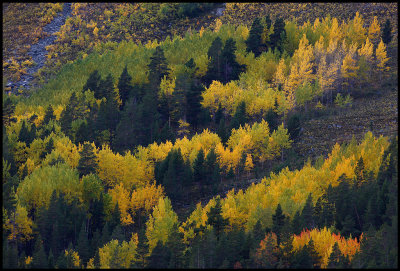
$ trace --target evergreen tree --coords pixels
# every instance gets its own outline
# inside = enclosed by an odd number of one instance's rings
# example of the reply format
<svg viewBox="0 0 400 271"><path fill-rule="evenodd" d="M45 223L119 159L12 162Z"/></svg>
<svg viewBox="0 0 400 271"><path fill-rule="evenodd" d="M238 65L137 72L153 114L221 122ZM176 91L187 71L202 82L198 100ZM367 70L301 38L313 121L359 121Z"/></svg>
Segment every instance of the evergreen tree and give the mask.
<svg viewBox="0 0 400 271"><path fill-rule="evenodd" d="M48 261L48 265L49 269L55 269L55 261L54 256L52 250L49 251Z"/></svg>
<svg viewBox="0 0 400 271"><path fill-rule="evenodd" d="M122 102L121 106L120 107L121 111L125 105L129 97L131 92L133 91L132 78L129 74L127 70L127 65L125 65L125 67L119 79L118 84L119 95Z"/></svg>
<svg viewBox="0 0 400 271"><path fill-rule="evenodd" d="M140 105L131 98L126 104L123 111L121 115L121 120L117 126L115 136L112 144L116 151L121 153L126 150L130 149L134 149L136 145L143 141L142 136L140 132L140 120L141 116L142 106Z"/></svg>
<svg viewBox="0 0 400 271"><path fill-rule="evenodd" d="M121 242L126 240L124 239L126 239L123 231L121 225L117 225L112 232L110 239L113 240L118 240L120 244L121 243L123 243ZM108 223L107 224L108 226Z"/></svg>
<svg viewBox="0 0 400 271"><path fill-rule="evenodd" d="M48 263L47 256L45 252L44 248L42 244L42 239L40 235L39 235L35 243L35 246L33 254L32 267L35 268L41 268L43 269L48 268Z"/></svg>
<svg viewBox="0 0 400 271"><path fill-rule="evenodd" d="M278 127L279 117L275 110L271 108L271 109L268 110L265 116L265 120L268 124L271 132L277 129ZM276 97L275 99L275 103L274 108L278 108L277 99Z"/></svg>
<svg viewBox="0 0 400 271"><path fill-rule="evenodd" d="M223 118L222 117L219 123L217 131L217 135L221 138L221 142L224 144L226 143L229 137L225 123L225 119Z"/></svg>
<svg viewBox="0 0 400 271"><path fill-rule="evenodd" d="M89 141L88 135L89 133L88 128L86 122L82 122L78 128L75 135L75 143L78 144L82 144L86 141Z"/></svg>
<svg viewBox="0 0 400 271"><path fill-rule="evenodd" d="M90 254L89 242L86 230L85 231L86 226L85 222L83 222L80 230L78 239L77 244L77 251L80 257L82 262L85 263L89 260Z"/></svg>
<svg viewBox="0 0 400 271"><path fill-rule="evenodd" d="M275 21L274 26L274 31L270 36L270 45L274 51L275 47L276 48L280 51L282 51L282 41L285 36L286 32L285 31L285 24L282 18L278 17Z"/></svg>
<svg viewBox="0 0 400 271"><path fill-rule="evenodd" d="M164 245L163 245L161 241L158 241L157 244L151 253L151 254L148 259L148 264L147 268L152 269L165 269L169 267L170 257L170 252L168 248Z"/></svg>
<svg viewBox="0 0 400 271"><path fill-rule="evenodd" d="M215 206L210 208L210 210L207 214L208 220L207 219L207 224L212 225L215 230L215 234L216 232L217 239L219 239L221 233L225 227L227 224L228 226L228 220L223 218L221 213L222 213L220 198L218 196L216 199L216 204Z"/></svg>
<svg viewBox="0 0 400 271"><path fill-rule="evenodd" d="M43 121L43 125L44 125L48 124L50 120L55 120L54 112L52 107L51 104L46 108L45 115Z"/></svg>
<svg viewBox="0 0 400 271"><path fill-rule="evenodd" d="M210 61L208 65L207 71L203 79L207 87L211 84L213 80L222 81L223 76L222 65L222 42L220 37L217 37L212 43L208 51L208 56L210 59Z"/></svg>
<svg viewBox="0 0 400 271"><path fill-rule="evenodd" d="M148 240L144 229L141 229L138 233L138 245L136 251L136 263L138 264L139 268L145 268L147 264L147 260L149 256L149 249Z"/></svg>
<svg viewBox="0 0 400 271"><path fill-rule="evenodd" d="M13 116L15 109L15 105L10 98L11 97L7 97L3 103L3 124L8 126L11 122L15 122L18 120Z"/></svg>
<svg viewBox="0 0 400 271"><path fill-rule="evenodd" d="M104 97L108 100L106 101L112 101L115 106L117 107L116 100L117 96L114 88L113 78L110 72L105 79L100 81L99 86L102 90L103 96Z"/></svg>
<svg viewBox="0 0 400 271"><path fill-rule="evenodd" d="M163 49L159 46L155 48L155 51L150 59L151 59L149 66L148 64L149 70L149 75L148 77L150 82L151 82L156 86L158 87L160 83L162 78L164 78L164 76L168 76L169 72L170 69L168 67L166 58L165 58Z"/></svg>
<svg viewBox="0 0 400 271"><path fill-rule="evenodd" d="M22 124L18 137L18 141L23 142L25 142L28 147L31 142L30 133L26 124L25 119L22 123Z"/></svg>
<svg viewBox="0 0 400 271"><path fill-rule="evenodd" d="M234 115L231 122L230 126L230 130L234 129L238 129L241 125L244 126L244 125L247 121L246 110L246 105L244 101L242 101L238 106Z"/></svg>
<svg viewBox="0 0 400 271"><path fill-rule="evenodd" d="M272 226L272 230L277 236L277 241L278 245L280 244L281 236L281 231L285 223L285 216L282 211L281 206L278 202L278 205L275 211L275 214L272 215L273 224Z"/></svg>
<svg viewBox="0 0 400 271"><path fill-rule="evenodd" d="M214 119L216 124L219 124L221 119L223 118L223 109L221 105L221 103L219 103L218 108L215 114L215 118Z"/></svg>
<svg viewBox="0 0 400 271"><path fill-rule="evenodd" d="M100 231L103 227L105 222L105 217L104 202L103 193L100 194L100 198L99 200L95 199L90 205L89 210L90 215L91 213L91 221L90 219L91 225L90 229L91 227L92 232L95 232L98 228Z"/></svg>
<svg viewBox="0 0 400 271"><path fill-rule="evenodd" d="M336 241L333 247L332 251L329 257L328 262L327 268L332 269L336 268L340 268L339 258L341 254L341 252L339 249L338 243Z"/></svg>
<svg viewBox="0 0 400 271"><path fill-rule="evenodd" d="M261 53L261 42L262 44L261 36L263 32L263 26L262 26L259 18L255 18L252 24L250 31L249 36L245 43L246 43L247 47L247 52L251 52L250 51L254 53L255 57L258 57Z"/></svg>
<svg viewBox="0 0 400 271"><path fill-rule="evenodd" d="M199 116L201 112L201 104L202 98L201 94L203 90L203 87L192 82L191 86L188 92L186 92L186 104L187 108L186 109L188 122L195 128L196 128L199 122Z"/></svg>
<svg viewBox="0 0 400 271"><path fill-rule="evenodd" d="M351 233L354 237L355 227L355 221L351 214L347 214L342 224L342 228L341 233L343 236L349 236Z"/></svg>
<svg viewBox="0 0 400 271"><path fill-rule="evenodd" d="M215 150L214 148L210 150L206 157L204 164L204 171L206 179L207 184L209 184L213 183L212 181L212 177L215 165L217 163L217 156L215 152Z"/></svg>
<svg viewBox="0 0 400 271"><path fill-rule="evenodd" d="M110 229L112 231L119 225L121 224L120 218L121 220L121 214L120 209L117 202L111 215L111 219L109 223Z"/></svg>
<svg viewBox="0 0 400 271"><path fill-rule="evenodd" d="M8 245L6 245L6 249L5 250L3 246L3 268L10 269L17 269L18 267L18 249L16 244L12 243L8 243ZM5 244L8 241L4 241Z"/></svg>
<svg viewBox="0 0 400 271"><path fill-rule="evenodd" d="M221 81L225 84L231 81L232 80L238 80L239 78L240 73L244 71L245 69L245 65L241 65L236 61L236 57L235 52L237 48L236 47L236 42L232 39L234 38L228 38L230 39L226 40L225 45L222 51L222 64L223 78L222 76L223 81Z"/></svg>
<svg viewBox="0 0 400 271"><path fill-rule="evenodd" d="M112 240L111 237L108 222L106 221L103 228L102 228L100 240L100 246L98 247L101 247L108 243L108 242ZM120 237L119 235L118 237Z"/></svg>
<svg viewBox="0 0 400 271"><path fill-rule="evenodd" d="M256 224L254 226L252 231L253 241L253 247L254 249L258 248L261 241L262 240L265 238L265 231L262 227L260 220L258 220Z"/></svg>
<svg viewBox="0 0 400 271"><path fill-rule="evenodd" d="M315 223L313 215L314 211L313 212L314 207L313 206L311 193L310 193L307 198L305 205L303 208L301 215L301 220L302 218L304 227L310 230L314 228L316 226Z"/></svg>
<svg viewBox="0 0 400 271"><path fill-rule="evenodd" d="M99 74L98 70L94 70L89 76L89 77L86 83L83 88L83 91L90 90L94 92L94 96L96 99L100 99L104 96L100 88L101 75Z"/></svg>
<svg viewBox="0 0 400 271"><path fill-rule="evenodd" d="M204 153L203 149L200 149L198 153L196 158L193 163L193 171L194 181L199 183L203 184L205 180L205 166Z"/></svg>
<svg viewBox="0 0 400 271"><path fill-rule="evenodd" d="M298 136L300 132L301 126L300 119L298 115L297 114L293 114L288 120L287 128L290 135L290 138L293 140L297 139Z"/></svg>
<svg viewBox="0 0 400 271"><path fill-rule="evenodd" d="M387 45L389 44L392 39L392 35L391 33L392 31L392 27L389 19L387 19L383 28L382 33L382 41Z"/></svg>
<svg viewBox="0 0 400 271"><path fill-rule="evenodd" d="M66 106L61 113L60 120L61 127L61 131L67 136L71 137L71 124L74 119L74 111L78 104L78 103L75 92L73 92L70 97L68 102Z"/></svg>
<svg viewBox="0 0 400 271"><path fill-rule="evenodd" d="M174 224L172 232L169 235L167 240L166 245L169 250L170 254L170 260L168 266L168 268L172 268L176 269L180 268L184 268L184 254L185 246L183 242L183 233L179 231L178 226L178 224Z"/></svg>
<svg viewBox="0 0 400 271"><path fill-rule="evenodd" d="M83 146L83 150L79 153L80 157L77 169L79 173L79 177L81 178L83 176L91 173L96 174L96 170L98 166L97 163L96 158L97 160L95 153L94 155L93 147L90 143L86 142Z"/></svg>
<svg viewBox="0 0 400 271"><path fill-rule="evenodd" d="M319 269L320 267L321 256L319 255L315 249L314 242L311 238L309 242L306 246L305 246L309 256L310 256L313 266L313 268L315 268Z"/></svg>

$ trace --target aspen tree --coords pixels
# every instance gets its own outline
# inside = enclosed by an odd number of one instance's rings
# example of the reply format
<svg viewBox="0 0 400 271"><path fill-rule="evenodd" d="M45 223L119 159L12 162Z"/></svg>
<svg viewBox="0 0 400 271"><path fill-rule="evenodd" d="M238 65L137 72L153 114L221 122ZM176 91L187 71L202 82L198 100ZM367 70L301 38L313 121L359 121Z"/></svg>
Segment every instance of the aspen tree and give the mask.
<svg viewBox="0 0 400 271"><path fill-rule="evenodd" d="M379 23L377 19L377 16L374 16L373 22L371 24L368 29L368 37L375 46L377 45L379 41L379 37L381 36L381 29Z"/></svg>

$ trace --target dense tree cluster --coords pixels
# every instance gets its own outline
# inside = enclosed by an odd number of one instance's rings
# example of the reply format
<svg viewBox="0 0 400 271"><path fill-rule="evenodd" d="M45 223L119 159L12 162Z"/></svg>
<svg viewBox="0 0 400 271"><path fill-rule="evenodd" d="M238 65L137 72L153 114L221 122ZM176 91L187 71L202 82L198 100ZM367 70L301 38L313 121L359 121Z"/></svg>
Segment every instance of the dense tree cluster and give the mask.
<svg viewBox="0 0 400 271"><path fill-rule="evenodd" d="M334 93L336 106L345 107L352 102L350 94L365 95L364 86L373 75L381 85L389 69L387 50L391 37L390 22L381 30L377 17L366 29L362 16L357 12L354 18L340 24L336 18L327 17L299 25L294 20L286 21L279 17L256 18L249 29L245 26L218 25L214 28L161 42L153 41L143 46L122 41L115 49L100 56L96 53L65 67L58 76L29 101L10 95L3 99L3 266L7 268L371 268L397 268L397 205L398 153L397 138L377 137L368 131L358 144L355 139L341 145L336 144L328 156L313 163L309 160L299 169L284 168L278 172L269 171L274 162L286 158L287 151L301 135L301 116L316 105L333 106ZM216 6L202 3L182 3L175 6L180 17L194 17ZM249 180L253 176L261 180L245 189L224 190L226 183L238 183ZM187 209L184 217L174 211L179 208ZM52 98L49 94L68 87ZM79 4L75 4L74 13L79 12ZM49 101L41 103L46 94ZM110 19L114 14L105 12Z"/></svg>

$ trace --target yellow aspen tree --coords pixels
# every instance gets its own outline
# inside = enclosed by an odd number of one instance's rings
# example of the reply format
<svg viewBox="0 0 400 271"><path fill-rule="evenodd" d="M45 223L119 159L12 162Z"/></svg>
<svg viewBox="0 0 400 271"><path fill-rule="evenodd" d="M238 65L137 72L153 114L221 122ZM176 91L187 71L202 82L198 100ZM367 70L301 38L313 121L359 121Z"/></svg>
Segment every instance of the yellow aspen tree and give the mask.
<svg viewBox="0 0 400 271"><path fill-rule="evenodd" d="M121 219L121 224L125 226L130 225L134 223L131 215L128 211L130 207L130 204L129 191L124 188L121 182L120 184L116 185L116 187L110 190L109 193L112 197L113 204L115 205L117 202L120 210L121 216L120 221Z"/></svg>
<svg viewBox="0 0 400 271"><path fill-rule="evenodd" d="M375 52L378 70L382 72L390 70L389 69L389 67L386 67L386 63L389 59L387 56L386 46L381 39Z"/></svg>
<svg viewBox="0 0 400 271"><path fill-rule="evenodd" d="M284 58L281 58L278 65L274 76L273 81L275 85L278 89L281 89L285 81L286 77L285 73L286 69L285 61Z"/></svg>
<svg viewBox="0 0 400 271"><path fill-rule="evenodd" d="M332 24L330 28L329 37L329 42L333 41L334 42L338 42L342 39L343 35L337 19L335 18L332 19Z"/></svg>
<svg viewBox="0 0 400 271"><path fill-rule="evenodd" d="M357 72L359 68L359 65L358 67L355 58L354 60L350 53L347 53L342 62L341 71L343 78L347 79L344 83L345 86L349 85L349 81L357 76Z"/></svg>
<svg viewBox="0 0 400 271"><path fill-rule="evenodd" d="M377 45L379 41L379 37L381 37L381 29L379 23L377 19L377 16L374 16L373 22L371 24L368 29L368 37L374 45Z"/></svg>
<svg viewBox="0 0 400 271"><path fill-rule="evenodd" d="M320 60L325 54L324 41L324 37L321 35L319 40L314 44L314 53L315 61L318 62L320 62L317 60Z"/></svg>
<svg viewBox="0 0 400 271"><path fill-rule="evenodd" d="M249 177L249 173L253 168L254 166L251 154L247 154L246 160L245 163L245 169L247 173L247 177Z"/></svg>
<svg viewBox="0 0 400 271"><path fill-rule="evenodd" d="M370 73L373 55L373 45L370 41L368 37L367 37L366 41L358 51L358 55L360 56L359 63L359 67L358 71L359 77L363 79L363 82L367 82L368 83L371 79Z"/></svg>
<svg viewBox="0 0 400 271"><path fill-rule="evenodd" d="M360 12L356 12L356 14L353 20L349 23L348 27L348 31L347 40L348 44L355 43L359 48L364 42L366 37L367 31L363 26L364 22L362 16L358 13Z"/></svg>
<svg viewBox="0 0 400 271"><path fill-rule="evenodd" d="M174 211L173 211L171 203L169 199L166 197L164 198L160 198L157 206L154 207L152 214L151 213L148 220L146 223L146 235L149 241L149 252L151 253L159 240L164 244L165 244L175 224L178 223L178 217Z"/></svg>

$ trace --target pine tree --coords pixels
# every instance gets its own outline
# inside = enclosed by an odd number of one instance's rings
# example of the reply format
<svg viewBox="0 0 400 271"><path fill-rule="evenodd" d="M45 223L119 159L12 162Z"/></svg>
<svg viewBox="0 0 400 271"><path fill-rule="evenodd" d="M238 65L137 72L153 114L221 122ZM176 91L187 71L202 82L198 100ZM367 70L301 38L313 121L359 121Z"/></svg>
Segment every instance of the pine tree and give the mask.
<svg viewBox="0 0 400 271"><path fill-rule="evenodd" d="M82 151L78 154L80 154L80 157L77 169L79 172L80 179L83 176L91 173L96 174L96 170L98 166L97 163L96 158L97 160L95 153L94 155L93 147L90 143L86 142L83 146L83 147Z"/></svg>
<svg viewBox="0 0 400 271"><path fill-rule="evenodd" d="M275 211L275 214L272 215L273 224L272 226L272 230L277 236L277 241L278 245L280 244L281 236L281 231L285 223L285 216L282 211L281 206L278 202L278 205Z"/></svg>
<svg viewBox="0 0 400 271"><path fill-rule="evenodd" d="M55 269L55 261L54 256L52 250L49 251L48 261L48 265L49 269Z"/></svg>
<svg viewBox="0 0 400 271"><path fill-rule="evenodd" d="M10 125L11 122L16 122L16 118L14 117L13 116L15 109L15 105L10 98L11 97L7 97L3 104L3 124L7 126Z"/></svg>
<svg viewBox="0 0 400 271"><path fill-rule="evenodd" d="M203 184L203 183L205 180L205 166L204 153L203 149L200 149L198 153L196 158L193 163L193 172L194 180L195 182Z"/></svg>
<svg viewBox="0 0 400 271"><path fill-rule="evenodd" d="M83 88L83 91L90 90L94 92L94 96L96 99L100 99L104 96L100 89L100 86L101 76L98 71L99 70L94 70L89 76L89 77L86 83Z"/></svg>
<svg viewBox="0 0 400 271"><path fill-rule="evenodd" d="M279 17L275 20L274 25L274 31L270 36L270 45L274 51L275 47L276 48L280 51L282 51L282 41L286 33L285 30L285 24L282 18Z"/></svg>
<svg viewBox="0 0 400 271"><path fill-rule="evenodd" d="M310 193L307 198L306 202L303 208L301 215L301 217L304 223L304 227L310 230L314 228L316 226L314 220L313 216L314 210L313 212L314 207L313 206L311 193Z"/></svg>
<svg viewBox="0 0 400 271"><path fill-rule="evenodd" d="M212 43L208 51L208 56L210 59L210 61L207 68L207 71L203 79L207 87L211 84L213 80L222 81L223 76L222 65L222 42L220 37L216 37L214 41Z"/></svg>
<svg viewBox="0 0 400 271"><path fill-rule="evenodd" d="M165 77L163 76L168 76L169 72L170 69L168 67L166 58L165 58L163 49L160 46L156 47L155 51L150 59L151 59L149 66L148 64L149 70L149 75L148 77L150 82L152 82L158 87L161 81L161 79Z"/></svg>
<svg viewBox="0 0 400 271"><path fill-rule="evenodd" d="M391 35L392 29L392 27L389 19L387 19L385 23L384 27L382 31L382 39L385 44L388 45L392 39L392 33Z"/></svg>
<svg viewBox="0 0 400 271"><path fill-rule="evenodd" d="M121 107L120 105L120 110L122 110L122 109L126 103L129 97L131 92L133 91L132 78L129 74L127 70L127 65L125 65L125 67L119 79L118 84L119 95L122 102Z"/></svg>
<svg viewBox="0 0 400 271"><path fill-rule="evenodd" d="M82 122L78 128L75 135L75 144L82 144L86 141L88 141L88 128L86 122Z"/></svg>
<svg viewBox="0 0 400 271"><path fill-rule="evenodd" d="M259 247L260 241L264 239L265 237L265 231L262 227L260 220L257 220L257 222L254 226L252 231L253 241L253 248L255 249Z"/></svg>
<svg viewBox="0 0 400 271"><path fill-rule="evenodd" d="M147 264L147 260L149 256L149 249L148 240L144 229L141 229L138 233L138 245L136 251L136 262L140 268L145 268Z"/></svg>
<svg viewBox="0 0 400 271"><path fill-rule="evenodd" d="M306 246L307 251L309 255L311 258L313 264L313 268L320 268L320 265L321 257L315 249L314 241L311 238L310 240Z"/></svg>
<svg viewBox="0 0 400 271"><path fill-rule="evenodd" d="M225 144L227 141L229 137L225 123L225 119L223 118L221 118L217 129L217 133L220 138L222 143Z"/></svg>
<svg viewBox="0 0 400 271"><path fill-rule="evenodd" d="M247 48L247 52L253 52L256 58L257 57L261 54L261 48L260 48L262 43L261 36L263 32L263 26L262 26L259 18L255 18L252 23L248 38L245 43L246 43Z"/></svg>
<svg viewBox="0 0 400 271"><path fill-rule="evenodd" d="M245 126L243 125L247 122L246 109L246 104L243 100L238 106L234 115L231 122L230 126L230 130L234 129L238 129L241 126Z"/></svg>
<svg viewBox="0 0 400 271"><path fill-rule="evenodd" d="M83 222L80 230L76 248L78 253L80 257L82 262L85 263L89 260L90 254L89 242L87 233L85 229L86 229L86 224L87 223Z"/></svg>
<svg viewBox="0 0 400 271"><path fill-rule="evenodd" d="M114 87L113 78L110 72L105 79L100 81L99 86L102 90L103 96L104 97L108 100L106 101L112 101L115 106L117 106L116 101L116 93Z"/></svg>
<svg viewBox="0 0 400 271"><path fill-rule="evenodd" d="M48 268L48 263L47 256L45 252L44 248L42 244L42 239L40 235L37 238L33 254L32 267L35 268L41 268L43 269Z"/></svg>
<svg viewBox="0 0 400 271"><path fill-rule="evenodd" d="M22 123L22 124L18 137L18 141L23 142L24 142L28 145L27 146L31 143L30 140L30 133L26 124L25 119Z"/></svg>
<svg viewBox="0 0 400 271"><path fill-rule="evenodd" d="M170 260L170 253L169 249L165 246L163 245L161 241L158 241L156 247L152 250L151 254L148 259L148 263L147 268L152 269L164 269L168 268Z"/></svg>
<svg viewBox="0 0 400 271"><path fill-rule="evenodd" d="M216 204L215 206L210 208L210 210L207 214L208 220L207 219L207 224L212 225L215 230L215 234L216 232L217 239L219 239L221 233L224 229L227 224L228 226L228 220L223 218L221 212L222 214L221 204L219 196L216 199Z"/></svg>
<svg viewBox="0 0 400 271"><path fill-rule="evenodd" d="M68 102L66 106L61 113L60 120L61 127L61 131L67 136L71 137L71 124L74 119L74 111L78 104L78 103L75 92L73 92L70 97Z"/></svg>
<svg viewBox="0 0 400 271"><path fill-rule="evenodd" d="M178 224L174 224L172 232L169 235L167 240L166 245L170 252L170 260L168 266L168 268L172 268L176 269L180 268L184 268L184 254L185 246L183 243L183 233L179 231L178 226Z"/></svg>
<svg viewBox="0 0 400 271"><path fill-rule="evenodd" d="M123 243L121 242L126 240L124 239L126 239L123 231L121 225L117 225L112 232L110 239L113 240L118 240L120 244L121 243ZM108 226L108 223L107 224Z"/></svg>
<svg viewBox="0 0 400 271"><path fill-rule="evenodd" d="M339 258L341 254L341 252L339 249L338 243L336 241L332 249L332 251L329 257L328 262L327 268L333 269L335 268L339 268L340 264L339 262Z"/></svg>
<svg viewBox="0 0 400 271"><path fill-rule="evenodd" d="M226 40L225 45L222 51L222 61L223 81L221 81L225 84L231 81L232 80L238 80L239 78L240 73L244 71L245 69L245 65L241 65L236 61L236 57L235 52L237 48L236 47L236 43L233 38L230 38Z"/></svg>
<svg viewBox="0 0 400 271"><path fill-rule="evenodd" d="M195 128L196 128L199 122L199 116L201 112L201 104L202 98L201 94L204 88L202 86L192 83L190 88L188 92L186 92L186 107L187 119L190 124Z"/></svg>
<svg viewBox="0 0 400 271"><path fill-rule="evenodd" d="M52 107L51 104L47 107L47 108L45 112L45 115L43 121L43 125L44 125L48 124L50 120L55 120L54 112Z"/></svg>
<svg viewBox="0 0 400 271"><path fill-rule="evenodd" d="M6 245L3 246L3 268L8 269L17 269L18 267L18 249L16 244L12 243L10 243L6 244L7 241L5 240L2 242Z"/></svg>
<svg viewBox="0 0 400 271"><path fill-rule="evenodd" d="M265 121L267 122L271 132L277 129L278 127L278 119L279 117L275 110L273 110L272 108L268 110L265 116ZM277 104L277 101L275 101L276 106ZM274 107L276 108L278 107Z"/></svg>

